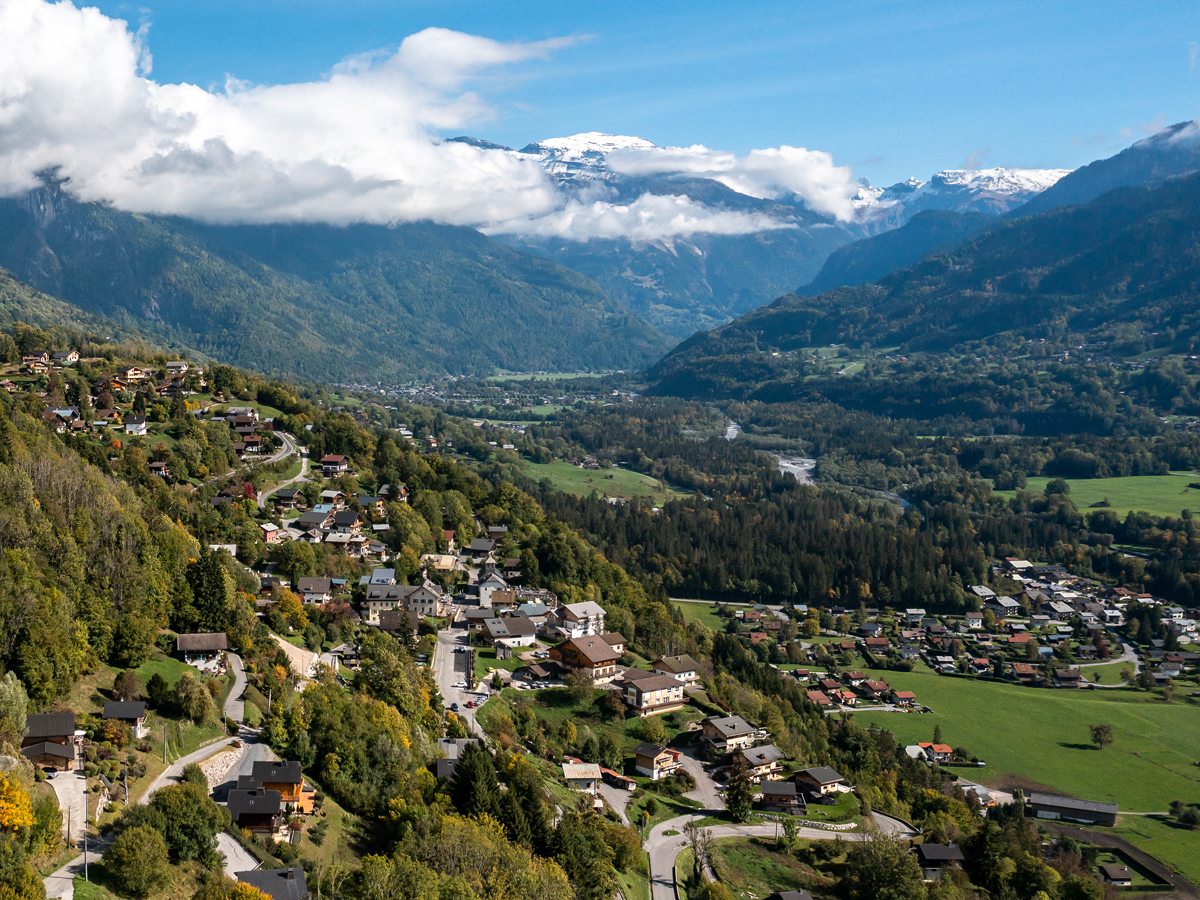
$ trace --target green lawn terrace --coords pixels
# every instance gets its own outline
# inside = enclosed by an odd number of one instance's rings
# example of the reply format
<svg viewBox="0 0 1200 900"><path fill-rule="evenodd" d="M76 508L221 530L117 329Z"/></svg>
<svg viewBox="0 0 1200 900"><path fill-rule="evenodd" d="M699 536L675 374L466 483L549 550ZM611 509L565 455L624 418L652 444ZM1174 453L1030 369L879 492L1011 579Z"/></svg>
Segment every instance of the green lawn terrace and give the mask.
<svg viewBox="0 0 1200 900"><path fill-rule="evenodd" d="M547 463L537 463L527 460L522 460L522 467L530 477L539 482L548 480L556 490L579 497L588 496L594 492L599 496L619 500L642 498L650 499L657 503L662 503L679 496L686 496L685 492L650 476L621 467L587 469L562 459Z"/></svg>

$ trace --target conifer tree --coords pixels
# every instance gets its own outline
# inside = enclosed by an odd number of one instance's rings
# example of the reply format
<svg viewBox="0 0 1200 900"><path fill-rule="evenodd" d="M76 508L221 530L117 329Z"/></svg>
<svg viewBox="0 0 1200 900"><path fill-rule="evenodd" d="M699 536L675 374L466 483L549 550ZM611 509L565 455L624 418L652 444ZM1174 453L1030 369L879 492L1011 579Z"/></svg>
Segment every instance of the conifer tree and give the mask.
<svg viewBox="0 0 1200 900"><path fill-rule="evenodd" d="M486 813L500 819L500 793L493 762L489 753L479 743L471 743L465 747L456 767L454 780L451 786L451 798L459 812L467 816L475 816Z"/></svg>
<svg viewBox="0 0 1200 900"><path fill-rule="evenodd" d="M744 756L740 753L735 756L731 772L726 798L727 809L735 821L744 822L748 820L752 810L753 798L753 786L748 764Z"/></svg>

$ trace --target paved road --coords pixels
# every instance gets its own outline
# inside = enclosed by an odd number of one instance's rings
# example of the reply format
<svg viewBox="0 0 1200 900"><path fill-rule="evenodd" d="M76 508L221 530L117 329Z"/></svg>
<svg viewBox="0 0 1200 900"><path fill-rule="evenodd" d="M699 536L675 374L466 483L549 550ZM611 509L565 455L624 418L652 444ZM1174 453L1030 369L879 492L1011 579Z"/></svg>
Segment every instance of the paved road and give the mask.
<svg viewBox="0 0 1200 900"><path fill-rule="evenodd" d="M256 732L243 729L242 734L244 745L244 751L238 760L225 775L222 783L216 786L212 792L213 799L219 803L227 803L228 791L236 787L239 776L252 775L254 762L277 760L277 756Z"/></svg>
<svg viewBox="0 0 1200 900"><path fill-rule="evenodd" d="M181 758L171 765L155 779L142 795L138 802L144 804L148 803L152 794L168 784L178 783L183 768L193 762L199 762L228 746L237 738L229 737L205 746L196 751Z"/></svg>
<svg viewBox="0 0 1200 900"><path fill-rule="evenodd" d="M437 644L432 661L436 683L447 707L452 703L459 703L458 714L470 730L480 735L484 734L475 719L475 710L466 708L465 704L469 700L477 701L486 697L486 693L473 693L453 686L457 683L467 680L467 662L470 654L453 652L455 647L468 647L467 629L450 628L439 631Z"/></svg>
<svg viewBox="0 0 1200 900"><path fill-rule="evenodd" d="M664 821L652 829L644 845L650 860L651 900L676 900L674 880L674 868L676 857L688 843L682 832L685 823L710 815L714 811L701 811L696 814L681 816ZM776 835L777 826L773 823L768 825L721 825L708 827L714 839L742 836L764 837ZM817 840L831 840L838 836L850 841L864 840L868 835L864 833L848 832L833 832L820 829L802 827L798 831L798 837ZM680 833L672 835L664 834L669 830Z"/></svg>
<svg viewBox="0 0 1200 900"><path fill-rule="evenodd" d="M1142 669L1140 660L1134 648L1129 643L1122 643L1122 656L1113 659L1096 661L1085 661L1072 665L1071 668L1078 670L1084 667L1103 666L1123 664L1130 666L1135 680ZM1103 688L1124 687L1126 683L1120 682L1113 684L1099 684L1091 682L1095 688Z"/></svg>
<svg viewBox="0 0 1200 900"><path fill-rule="evenodd" d="M236 881L237 873L249 871L259 868L260 862L235 839L226 832L220 832L216 838L218 851L225 856L224 870L227 876Z"/></svg>
<svg viewBox="0 0 1200 900"><path fill-rule="evenodd" d="M85 863L84 854L78 856L43 879L47 898L62 898L62 900L73 900L74 880L76 876L83 876ZM98 839L93 842L89 840L86 864L92 865L101 861L103 853L111 842L105 839Z"/></svg>
<svg viewBox="0 0 1200 900"><path fill-rule="evenodd" d="M225 702L224 715L228 718L240 724L244 718L244 698L247 682L243 665L239 656L231 652L227 652L226 656L229 663L229 667L234 676L234 683Z"/></svg>
<svg viewBox="0 0 1200 900"><path fill-rule="evenodd" d="M301 456L301 470L298 476L280 484L260 495L257 502L260 509L265 509L268 498L278 491L296 484L309 481L307 476L309 461L308 456ZM280 431L278 434L285 446L275 455L264 462L274 462L282 460L296 451L294 440L291 436Z"/></svg>

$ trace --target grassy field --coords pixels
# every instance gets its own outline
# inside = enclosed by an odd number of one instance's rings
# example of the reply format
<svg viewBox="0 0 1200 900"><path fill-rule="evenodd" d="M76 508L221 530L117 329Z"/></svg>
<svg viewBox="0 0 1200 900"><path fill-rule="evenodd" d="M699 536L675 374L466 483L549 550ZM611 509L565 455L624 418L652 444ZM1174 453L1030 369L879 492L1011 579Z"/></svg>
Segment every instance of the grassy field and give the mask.
<svg viewBox="0 0 1200 900"><path fill-rule="evenodd" d="M536 480L549 479L557 490L577 496L587 496L594 490L601 496L623 498L650 497L657 501L665 501L685 494L667 485L665 490L661 489L658 481L643 474L616 467L610 469L586 470L562 460L557 460L544 465L523 460L522 465L530 476Z"/></svg>
<svg viewBox="0 0 1200 900"><path fill-rule="evenodd" d="M933 708L934 714L864 712L854 715L860 725L877 724L894 732L901 744L932 740L934 725L940 725L947 744L964 747L988 765L968 775L992 786L1050 789L1085 799L1114 802L1124 811L1164 812L1171 800L1194 801L1200 794L1200 767L1193 765L1200 757L1200 709L1183 699L1167 704L1156 695L1130 691L1079 691L1036 689L918 673L887 672L886 681L895 688L913 690L919 701ZM1180 831L1145 817L1123 817L1118 832L1194 880L1200 880L1200 832ZM1116 741L1109 747L1098 751L1090 742L1090 724L1111 724Z"/></svg>
<svg viewBox="0 0 1200 900"><path fill-rule="evenodd" d="M530 663L521 659L515 654L527 652L527 648L514 648L514 656L505 660L496 659L496 650L491 648L477 648L475 655L475 675L477 679L486 677L489 669L498 669L511 672Z"/></svg>
<svg viewBox="0 0 1200 900"><path fill-rule="evenodd" d="M198 671L193 667L159 652L155 651L151 659L136 670L137 675L141 678L145 685L154 674L160 674L172 687L184 674L189 672L194 676L198 675Z"/></svg>
<svg viewBox="0 0 1200 900"><path fill-rule="evenodd" d="M718 604L714 603L702 603L671 600L672 604L680 610L686 622L699 622L716 632L723 632L727 621L718 616L715 611Z"/></svg>
<svg viewBox="0 0 1200 900"><path fill-rule="evenodd" d="M1154 515L1178 517L1184 508L1200 512L1200 489L1188 488L1189 483L1200 481L1200 476L1185 474L1172 474L1163 476L1134 476L1121 478L1067 479L1070 489L1070 496L1076 507L1082 510L1107 498L1113 511L1122 516L1131 511L1144 511ZM1043 477L1035 477L1028 480L1028 491L1041 494L1050 479ZM1015 491L997 492L1001 496L1015 496Z"/></svg>
<svg viewBox="0 0 1200 900"><path fill-rule="evenodd" d="M748 900L756 900L777 891L801 890L806 886L809 869L792 856L778 852L772 846L773 840L740 837L717 840L714 844L713 862L715 875L735 896Z"/></svg>
<svg viewBox="0 0 1200 900"><path fill-rule="evenodd" d="M647 875L637 872L629 873L617 872L617 881L625 900L650 900L649 881Z"/></svg>

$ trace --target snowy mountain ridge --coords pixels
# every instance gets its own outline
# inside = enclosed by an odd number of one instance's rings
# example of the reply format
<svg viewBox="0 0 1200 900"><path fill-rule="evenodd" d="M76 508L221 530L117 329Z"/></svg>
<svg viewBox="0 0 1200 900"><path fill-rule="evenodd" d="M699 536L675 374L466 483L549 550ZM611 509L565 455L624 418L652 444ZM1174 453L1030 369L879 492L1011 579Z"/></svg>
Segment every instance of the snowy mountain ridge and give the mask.
<svg viewBox="0 0 1200 900"><path fill-rule="evenodd" d="M564 137L547 139L530 143L519 151L524 154L539 155L542 159L542 165L549 174L561 182L573 182L584 183L596 180L606 180L615 176L608 170L606 158L608 153L619 150L650 150L657 149L655 144L641 137L591 132L587 132Z"/></svg>

